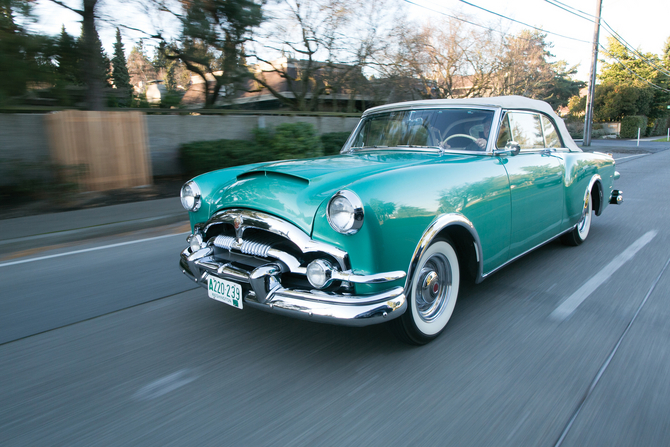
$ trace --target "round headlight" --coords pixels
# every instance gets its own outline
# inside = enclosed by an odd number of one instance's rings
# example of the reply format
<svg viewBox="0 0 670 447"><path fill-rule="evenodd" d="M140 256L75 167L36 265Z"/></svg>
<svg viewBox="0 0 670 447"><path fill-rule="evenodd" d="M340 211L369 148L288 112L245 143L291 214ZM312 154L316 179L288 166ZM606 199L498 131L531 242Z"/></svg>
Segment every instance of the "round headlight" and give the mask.
<svg viewBox="0 0 670 447"><path fill-rule="evenodd" d="M336 231L343 234L354 234L362 227L364 218L363 204L356 194L350 191L343 190L336 193L331 199L327 208L327 215L328 221L332 228Z"/></svg>
<svg viewBox="0 0 670 447"><path fill-rule="evenodd" d="M324 260L318 259L313 261L307 266L306 275L308 280L313 287L320 289L329 285L332 281L332 274L333 268L330 263Z"/></svg>
<svg viewBox="0 0 670 447"><path fill-rule="evenodd" d="M201 204L201 193L197 185L194 181L190 181L182 186L180 194L182 206L188 211L192 211L195 212L200 208Z"/></svg>

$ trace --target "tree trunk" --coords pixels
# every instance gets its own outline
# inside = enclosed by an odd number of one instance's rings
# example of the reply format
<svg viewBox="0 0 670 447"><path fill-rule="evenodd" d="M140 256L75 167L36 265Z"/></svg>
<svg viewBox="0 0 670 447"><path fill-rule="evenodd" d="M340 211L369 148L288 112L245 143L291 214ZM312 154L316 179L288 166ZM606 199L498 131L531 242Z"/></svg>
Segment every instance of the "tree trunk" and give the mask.
<svg viewBox="0 0 670 447"><path fill-rule="evenodd" d="M82 17L84 40L84 78L87 85L86 100L88 109L98 111L103 109L103 88L100 70L102 63L99 52L96 46L95 36L97 35L95 24L95 18L94 13L97 0L84 0L83 3L84 8Z"/></svg>

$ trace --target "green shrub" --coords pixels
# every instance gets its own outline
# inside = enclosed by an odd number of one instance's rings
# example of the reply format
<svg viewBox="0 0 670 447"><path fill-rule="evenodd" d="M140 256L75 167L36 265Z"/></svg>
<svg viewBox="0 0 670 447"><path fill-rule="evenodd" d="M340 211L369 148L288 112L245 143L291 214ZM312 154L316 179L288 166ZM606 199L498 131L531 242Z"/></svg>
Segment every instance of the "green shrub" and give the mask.
<svg viewBox="0 0 670 447"><path fill-rule="evenodd" d="M218 169L247 164L286 159L315 157L323 155L323 144L310 123L286 123L276 127L274 131L258 128L253 131L253 140L218 140L193 142L182 145L179 150L182 168L185 174L192 176Z"/></svg>
<svg viewBox="0 0 670 447"><path fill-rule="evenodd" d="M334 132L330 133L326 133L321 135L321 139L323 146L325 155L334 155L338 154L346 142L349 136L350 136L350 132Z"/></svg>
<svg viewBox="0 0 670 447"><path fill-rule="evenodd" d="M579 139L583 138L584 122L583 120L581 121L570 121L565 123L567 128L570 135L573 139Z"/></svg>
<svg viewBox="0 0 670 447"><path fill-rule="evenodd" d="M254 141L238 140L223 140L202 141L185 144L180 147L180 158L182 167L185 173L190 176L195 176L210 171L240 165L273 160L271 150L264 148L258 147Z"/></svg>
<svg viewBox="0 0 670 447"><path fill-rule="evenodd" d="M621 125L620 138L637 138L638 132L638 128L641 129L641 135L645 134L647 126L647 116L625 116L621 121Z"/></svg>
<svg viewBox="0 0 670 447"><path fill-rule="evenodd" d="M274 135L272 139L272 145L276 156L280 159L306 158L323 156L323 145L313 126L310 123L298 122L296 123L286 123L278 125L275 129Z"/></svg>
<svg viewBox="0 0 670 447"><path fill-rule="evenodd" d="M646 136L665 136L670 125L670 116L662 116L648 122Z"/></svg>

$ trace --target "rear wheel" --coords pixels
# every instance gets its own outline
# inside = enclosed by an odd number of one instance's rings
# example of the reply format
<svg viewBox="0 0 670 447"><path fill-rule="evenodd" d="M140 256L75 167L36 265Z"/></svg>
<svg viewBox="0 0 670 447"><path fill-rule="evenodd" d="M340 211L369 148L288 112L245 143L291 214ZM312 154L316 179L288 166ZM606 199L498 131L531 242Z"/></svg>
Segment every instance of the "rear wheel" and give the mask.
<svg viewBox="0 0 670 447"><path fill-rule="evenodd" d="M446 240L437 240L431 244L421 257L413 276L408 301L408 309L402 316L392 321L394 331L400 340L412 344L420 345L428 343L439 335L443 330L451 317L457 299L460 282L460 269L457 255L451 243Z"/></svg>
<svg viewBox="0 0 670 447"><path fill-rule="evenodd" d="M576 227L561 237L561 241L566 245L575 246L579 245L585 241L589 233L592 219L592 204L591 195L589 194L586 199L582 213L582 217Z"/></svg>

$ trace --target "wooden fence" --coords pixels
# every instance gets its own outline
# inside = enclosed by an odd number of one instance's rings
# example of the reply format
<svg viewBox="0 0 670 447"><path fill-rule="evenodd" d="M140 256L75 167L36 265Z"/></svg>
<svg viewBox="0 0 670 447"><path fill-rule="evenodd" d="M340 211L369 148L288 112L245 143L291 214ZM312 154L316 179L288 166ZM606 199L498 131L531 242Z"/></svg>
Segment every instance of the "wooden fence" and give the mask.
<svg viewBox="0 0 670 447"><path fill-rule="evenodd" d="M147 147L147 134L144 114L140 112L98 112L69 110L46 115L46 124L52 160L60 167L69 168L70 176L74 170L82 169L77 180L84 190L99 191L148 185L152 183L151 165Z"/></svg>

